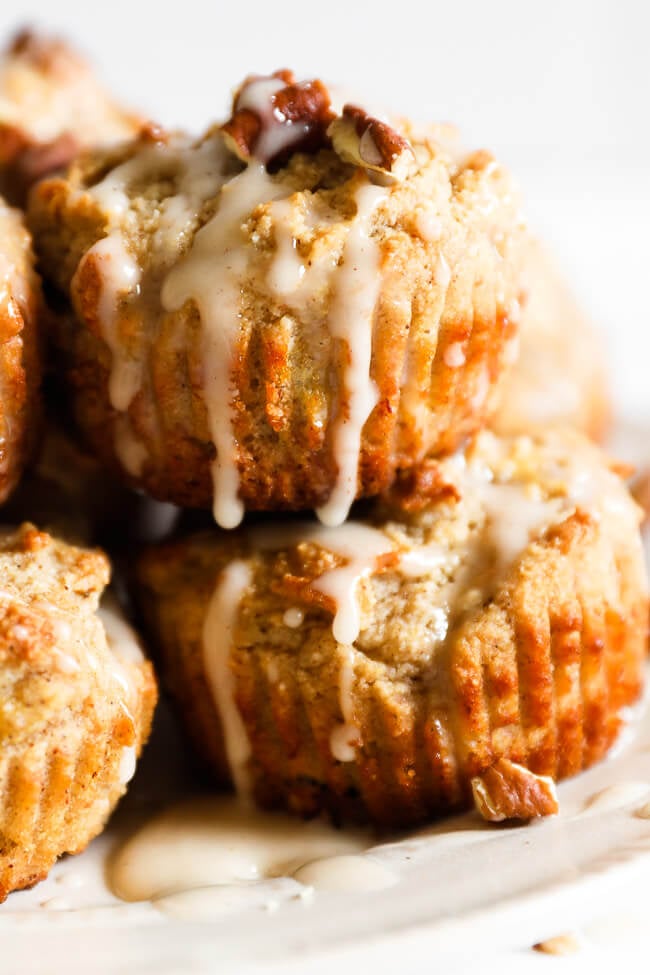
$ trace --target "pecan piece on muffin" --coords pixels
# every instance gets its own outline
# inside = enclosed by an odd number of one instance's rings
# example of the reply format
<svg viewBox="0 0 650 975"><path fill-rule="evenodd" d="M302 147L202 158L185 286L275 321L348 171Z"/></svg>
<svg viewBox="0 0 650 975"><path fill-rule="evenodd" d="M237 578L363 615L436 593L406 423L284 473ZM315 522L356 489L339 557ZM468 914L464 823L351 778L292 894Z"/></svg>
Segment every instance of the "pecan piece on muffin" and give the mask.
<svg viewBox="0 0 650 975"><path fill-rule="evenodd" d="M17 35L0 58L0 191L13 203L22 204L31 185L41 177L65 166L81 148L109 144L133 137L140 127L142 120L118 106L100 84L86 61L62 40L25 29Z"/></svg>
<svg viewBox="0 0 650 975"><path fill-rule="evenodd" d="M26 887L44 878L60 855L79 852L102 830L134 771L136 759L149 733L157 693L151 665L143 658L136 636L113 605L98 606L109 577L109 561L98 551L85 550L60 542L26 523L18 529L4 532L0 541L1 586L0 599L0 902L12 891Z"/></svg>
<svg viewBox="0 0 650 975"><path fill-rule="evenodd" d="M483 432L466 453L428 462L342 527L326 529L314 522L277 520L231 533L211 531L148 550L137 568L137 596L166 681L197 748L221 782L230 780L265 806L283 806L307 816L326 809L335 819L368 820L380 825L404 826L471 805L473 790L493 818L523 818L554 811L553 790L543 776L558 781L591 765L608 753L643 685L647 634L647 584L639 531L639 510L598 450L578 433L554 431L504 440Z"/></svg>
<svg viewBox="0 0 650 975"><path fill-rule="evenodd" d="M236 96L232 119L195 142L174 135L137 140L116 153L92 154L75 162L65 178L46 179L32 193L29 213L45 275L70 301L77 315L57 337L68 366L70 391L78 426L104 462L156 497L186 506L211 507L223 527L235 527L246 510L315 509L326 524L342 523L354 498L375 495L427 454L451 451L486 423L516 334L520 293L519 250L524 235L518 198L506 173L488 152L462 153L444 126L419 130L408 122L383 122L347 105L339 118L352 126L343 143L357 137L360 152L343 151L322 82L297 83L283 71L268 78L250 78Z"/></svg>

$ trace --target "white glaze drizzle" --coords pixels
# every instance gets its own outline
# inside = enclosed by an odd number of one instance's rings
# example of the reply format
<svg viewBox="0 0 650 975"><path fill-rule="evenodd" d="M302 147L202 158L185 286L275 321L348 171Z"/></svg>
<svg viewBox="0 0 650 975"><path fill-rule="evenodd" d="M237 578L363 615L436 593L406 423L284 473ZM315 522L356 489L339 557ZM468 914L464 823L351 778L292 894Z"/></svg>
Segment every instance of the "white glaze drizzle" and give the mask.
<svg viewBox="0 0 650 975"><path fill-rule="evenodd" d="M293 875L299 882L323 891L340 892L367 892L385 889L394 886L398 881L397 875L385 865L370 857L351 854L340 854L340 855L314 860L297 870Z"/></svg>
<svg viewBox="0 0 650 975"><path fill-rule="evenodd" d="M140 386L142 366L139 357L131 355L125 347L124 338L118 333L119 313L120 304L125 303L139 291L140 271L137 263L127 249L120 233L112 232L89 249L79 263L72 284L74 292L76 279L89 261L95 262L99 268L101 287L97 309L102 336L111 352L112 360L108 386L109 397L112 407L118 411L126 411Z"/></svg>
<svg viewBox="0 0 650 975"><path fill-rule="evenodd" d="M276 253L270 266L267 276L267 282L272 291L280 297L288 299L291 306L295 303L290 300L297 295L301 296L301 285L305 283L306 268L297 251L297 241L291 230L290 219L292 210L291 205L288 201L282 200L274 203L271 210L275 233ZM310 285L314 270L312 266L309 276Z"/></svg>
<svg viewBox="0 0 650 975"><path fill-rule="evenodd" d="M188 301L195 301L201 316L203 331L204 391L211 437L216 449L216 456L212 466L215 520L224 528L234 528L240 523L244 509L239 495L239 475L233 425L231 369L239 331L241 279L247 267L248 249L242 234L242 223L258 204L276 199L288 193L287 188L269 178L263 166L251 165L222 188L219 207L215 215L197 233L189 253L168 275L164 282L161 294L163 305L169 312L179 309Z"/></svg>
<svg viewBox="0 0 650 975"><path fill-rule="evenodd" d="M283 621L286 626L293 629L296 629L300 627L304 621L304 614L303 610L297 607L290 607L285 612L283 616Z"/></svg>
<svg viewBox="0 0 650 975"><path fill-rule="evenodd" d="M114 427L115 445L116 453L125 470L134 477L140 477L149 455L146 445L135 435L130 417L126 412L118 415L115 419Z"/></svg>
<svg viewBox="0 0 650 975"><path fill-rule="evenodd" d="M232 797L191 799L172 807L152 819L124 844L110 863L109 883L116 895L127 901L155 899L180 892L233 884L240 885L277 877L289 877L310 862L332 856L357 855L370 844L366 834L351 831L341 832L320 821L298 823L291 815L265 812L245 806Z"/></svg>
<svg viewBox="0 0 650 975"><path fill-rule="evenodd" d="M380 558L396 549L393 541L383 532L361 522L349 521L339 527L331 528L313 523L301 521L253 528L248 534L252 548L261 551L278 551L304 543L313 543L345 560L343 564L324 573L310 582L310 587L333 599L335 609L332 627L334 636L339 644L352 645L359 635L360 623L360 612L357 599L359 581L374 571Z"/></svg>
<svg viewBox="0 0 650 975"><path fill-rule="evenodd" d="M583 815L605 812L630 805L650 795L650 782L634 781L623 782L608 786L589 798L585 804Z"/></svg>
<svg viewBox="0 0 650 975"><path fill-rule="evenodd" d="M464 365L466 361L465 353L461 342L453 342L445 350L443 356L445 364L451 368L458 368Z"/></svg>
<svg viewBox="0 0 650 975"><path fill-rule="evenodd" d="M360 742L359 730L354 721L354 703L353 692L355 676L354 671L354 651L352 647L341 647L341 665L339 675L339 704L344 721L333 729L330 736L330 749L334 758L341 762L355 761L356 749Z"/></svg>
<svg viewBox="0 0 650 975"><path fill-rule="evenodd" d="M236 560L227 565L222 572L209 605L203 628L203 650L205 671L221 722L225 753L236 790L243 799L249 795L250 787L247 765L250 755L250 745L245 727L235 700L235 678L230 667L234 628L242 595L250 583L251 571L246 562Z"/></svg>
<svg viewBox="0 0 650 975"><path fill-rule="evenodd" d="M134 156L110 171L103 180L84 192L104 211L107 224L107 236L94 244L81 258L74 277L79 275L88 260L95 261L100 275L101 287L97 310L101 334L112 355L108 386L109 401L118 414L114 429L116 453L126 470L135 477L141 474L148 455L146 447L136 436L126 413L142 385L149 335L140 335L138 348L127 348L123 335L119 335L120 306L128 302L135 304L141 293L141 269L126 244L127 236L137 233L137 218L132 210L128 189L135 184L152 182L164 175L176 180L176 194L160 201L158 212L158 228L152 238L152 262L163 267L175 260L194 224L205 199L217 192L224 180L228 156L220 139L210 138L197 147L182 139L173 140L167 145L154 145L142 149Z"/></svg>
<svg viewBox="0 0 650 975"><path fill-rule="evenodd" d="M110 657L111 675L123 692L123 696L120 703L123 711L135 728L132 710L137 700L137 692L132 675L131 668L142 663L144 656L135 632L128 623L115 597L109 592L103 598L97 614L105 632L107 643L111 652ZM128 755L129 748L123 750L120 766L120 781L125 785L135 771L135 748L132 755ZM88 654L89 661L93 667L93 658Z"/></svg>
<svg viewBox="0 0 650 975"><path fill-rule="evenodd" d="M280 526L269 526L252 530L250 536L252 547L261 551L278 549L303 542L318 544L345 560L343 564L322 574L311 582L312 588L330 598L334 603L333 636L344 652L339 684L340 705L344 723L332 733L332 752L342 761L352 761L351 742L358 741L358 731L353 724L352 690L354 678L352 645L359 635L361 624L358 590L359 582L374 571L380 557L394 550L394 544L385 534L364 524L351 522L334 529L304 522ZM248 738L236 704L234 679L229 667L232 644L232 629L241 597L250 581L250 567L244 561L234 561L227 566L218 581L207 611L203 632L204 664L214 702L222 722L226 754L236 788L245 797L251 788L245 766L251 753ZM305 618L302 610L291 608L284 613L283 622L288 626L300 626ZM274 674L269 674L269 680L275 680Z"/></svg>
<svg viewBox="0 0 650 975"><path fill-rule="evenodd" d="M345 521L356 495L362 430L377 402L377 389L370 375L374 315L381 284L379 269L380 251L370 232L370 223L377 208L386 196L386 190L369 184L361 187L356 194L357 214L349 230L337 276L328 322L330 335L346 346L343 354L348 358L343 374L340 409L333 436L334 457L338 468L337 480L327 502L317 509L318 518L328 526L340 525Z"/></svg>
<svg viewBox="0 0 650 975"><path fill-rule="evenodd" d="M562 498L550 499L537 497L535 490L527 491L522 484L494 483L485 483L481 489L481 499L486 515L486 529L483 539L496 550L496 560L495 571L504 571L512 565L534 537L541 535L551 524L560 520L563 512L568 512L566 500Z"/></svg>
<svg viewBox="0 0 650 975"><path fill-rule="evenodd" d="M129 783L135 774L137 757L136 748L133 746L125 746L122 750L119 767L118 776L120 784L125 785Z"/></svg>

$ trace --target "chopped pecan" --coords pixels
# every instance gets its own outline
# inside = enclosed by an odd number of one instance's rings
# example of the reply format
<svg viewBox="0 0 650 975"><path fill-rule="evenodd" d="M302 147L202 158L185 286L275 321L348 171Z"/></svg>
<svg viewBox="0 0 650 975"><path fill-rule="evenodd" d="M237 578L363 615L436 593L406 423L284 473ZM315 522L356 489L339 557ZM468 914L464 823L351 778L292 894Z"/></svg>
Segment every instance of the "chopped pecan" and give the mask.
<svg viewBox="0 0 650 975"><path fill-rule="evenodd" d="M13 161L15 171L14 178L16 183L20 183L22 192L26 192L31 185L43 177L67 166L79 151L80 147L78 141L72 134L64 132L48 143L37 143L27 146Z"/></svg>
<svg viewBox="0 0 650 975"><path fill-rule="evenodd" d="M472 779L471 783L476 809L484 819L490 822L499 822L505 820L528 820L558 813L559 809L555 784L550 777L537 775L528 769L505 758L500 758L491 767Z"/></svg>
<svg viewBox="0 0 650 975"><path fill-rule="evenodd" d="M566 934L553 937L537 943L533 946L533 950L538 952L555 956L561 956L574 953L580 949L580 944L574 935L570 934Z"/></svg>
<svg viewBox="0 0 650 975"><path fill-rule="evenodd" d="M319 80L296 82L292 72L283 69L269 76L249 76L235 94L231 119L220 128L229 147L244 163L254 157L265 164L276 164L284 160L291 151L315 151L328 144L327 129L334 117L328 88Z"/></svg>
<svg viewBox="0 0 650 975"><path fill-rule="evenodd" d="M381 174L393 181L400 181L406 178L414 168L415 156L409 141L386 123L370 115L358 106L348 104L343 107L341 116L333 121L328 130L334 149L342 160Z"/></svg>
<svg viewBox="0 0 650 975"><path fill-rule="evenodd" d="M159 124L151 120L141 122L137 137L143 142L150 144L168 144L171 135Z"/></svg>
<svg viewBox="0 0 650 975"><path fill-rule="evenodd" d="M18 32L10 42L7 52L7 56L21 58L43 73L48 73L55 69L60 62L67 59L78 60L71 50L61 40L37 32L31 29L27 28Z"/></svg>

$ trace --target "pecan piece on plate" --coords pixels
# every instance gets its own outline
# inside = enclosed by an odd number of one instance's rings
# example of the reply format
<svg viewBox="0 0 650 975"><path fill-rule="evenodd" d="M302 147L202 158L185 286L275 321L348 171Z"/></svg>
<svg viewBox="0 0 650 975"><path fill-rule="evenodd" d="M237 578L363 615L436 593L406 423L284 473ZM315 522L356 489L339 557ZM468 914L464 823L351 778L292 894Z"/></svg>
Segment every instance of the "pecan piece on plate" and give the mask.
<svg viewBox="0 0 650 975"><path fill-rule="evenodd" d="M535 774L528 769L505 758L500 758L482 773L472 779L471 783L475 806L480 815L489 822L500 822L506 820L528 820L558 813L559 808L555 784L550 777Z"/></svg>

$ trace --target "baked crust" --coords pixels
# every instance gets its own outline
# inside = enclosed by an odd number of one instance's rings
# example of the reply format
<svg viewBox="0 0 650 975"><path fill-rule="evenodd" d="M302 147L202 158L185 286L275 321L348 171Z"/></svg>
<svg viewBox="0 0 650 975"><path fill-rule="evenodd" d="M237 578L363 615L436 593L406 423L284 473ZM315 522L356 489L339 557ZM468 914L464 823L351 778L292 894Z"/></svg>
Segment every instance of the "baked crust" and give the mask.
<svg viewBox="0 0 650 975"><path fill-rule="evenodd" d="M502 804L504 815L525 817L551 811L551 795L543 782L521 780L526 770L559 781L602 759L619 733L627 706L638 700L643 681L647 633L647 584L638 528L639 510L597 450L577 434L556 432L502 441L483 433L465 457L430 463L428 475L410 477L388 496L370 506L363 521L391 540L387 551L358 578L359 634L352 647L338 644L331 629L336 606L318 587L322 575L343 563L335 538L295 541L295 525L198 535L149 550L140 562L136 587L146 626L158 651L162 674L198 752L221 782L229 781L229 770L206 656L220 649L203 645L208 608L231 566L242 561L251 575L234 618L228 670L235 682L233 698L252 752L247 770L257 802L310 815L326 809L335 819L369 820L379 825L406 826L471 804L473 779L503 779L509 790ZM333 737L345 722L353 726L352 752L337 760ZM282 542L282 531L294 532L294 541Z"/></svg>
<svg viewBox="0 0 650 975"><path fill-rule="evenodd" d="M527 248L524 263L524 285L526 297L522 305L519 357L501 386L498 408L490 426L497 432L506 435L522 433L552 425L571 425L597 440L602 440L608 431L611 414L610 391L606 373L604 348L601 338L576 301L566 282L550 256L539 243L532 241Z"/></svg>
<svg viewBox="0 0 650 975"><path fill-rule="evenodd" d="M39 332L43 318L43 306L39 280L34 270L30 236L24 226L19 212L10 208L0 199L0 502L4 501L14 488L37 443L41 418L40 395L41 372L39 342Z"/></svg>
<svg viewBox="0 0 650 975"><path fill-rule="evenodd" d="M157 693L152 667L138 652L136 638L112 608L98 611L99 599L109 579L109 563L101 552L74 548L28 525L5 533L0 541L2 588L0 596L0 902L11 892L42 880L60 855L79 852L99 833L124 790L134 762L148 736Z"/></svg>
<svg viewBox="0 0 650 975"><path fill-rule="evenodd" d="M2 54L0 64L0 192L16 205L23 205L29 187L40 178L65 166L84 147L109 144L132 137L142 124L142 119L118 106L98 82L89 64L62 40L25 29L17 34Z"/></svg>
<svg viewBox="0 0 650 975"><path fill-rule="evenodd" d="M202 159L222 160L231 177L240 173L242 162L225 151L221 130L213 130L194 146L159 133L155 151L150 137L136 142L119 154L89 156L73 165L65 179L44 180L31 196L30 218L46 277L71 299L78 318L59 332L77 424L102 461L156 497L186 506L210 507L214 499L210 468L216 456L206 408L205 372L213 367L203 351L205 329L194 299L175 310L163 309L160 296L171 273L179 269L222 202L223 191L202 192L199 182L184 183L184 175ZM506 174L489 153L463 154L443 126L419 132L404 121L399 130L412 147L414 171L389 185L369 221L369 236L378 253L379 292L372 321L372 352L369 375L377 400L362 426L356 495L375 495L391 483L397 471L422 459L426 453L450 451L483 425L493 409L496 386L508 360L518 321L518 250L523 233L518 201ZM334 446L339 418L352 412L346 371L351 353L330 327L337 270L365 188L374 189L364 168L343 162L332 148L296 154L269 176L268 188L282 196L282 213L266 198L243 213L235 239L242 265L237 303L238 322L227 379L230 397L221 411L230 410L241 503L251 510L300 510L326 504L340 472ZM114 321L102 324L106 284L104 257L92 248L108 234L119 237L138 283L137 294L119 293ZM271 286L274 262L287 243L304 268L323 276L298 306ZM125 410L111 404L110 387L123 369L140 368L139 385ZM169 234L165 214L185 205L190 200L182 233ZM134 466L121 443L125 422L142 455ZM126 198L125 210L110 209L114 186Z"/></svg>

